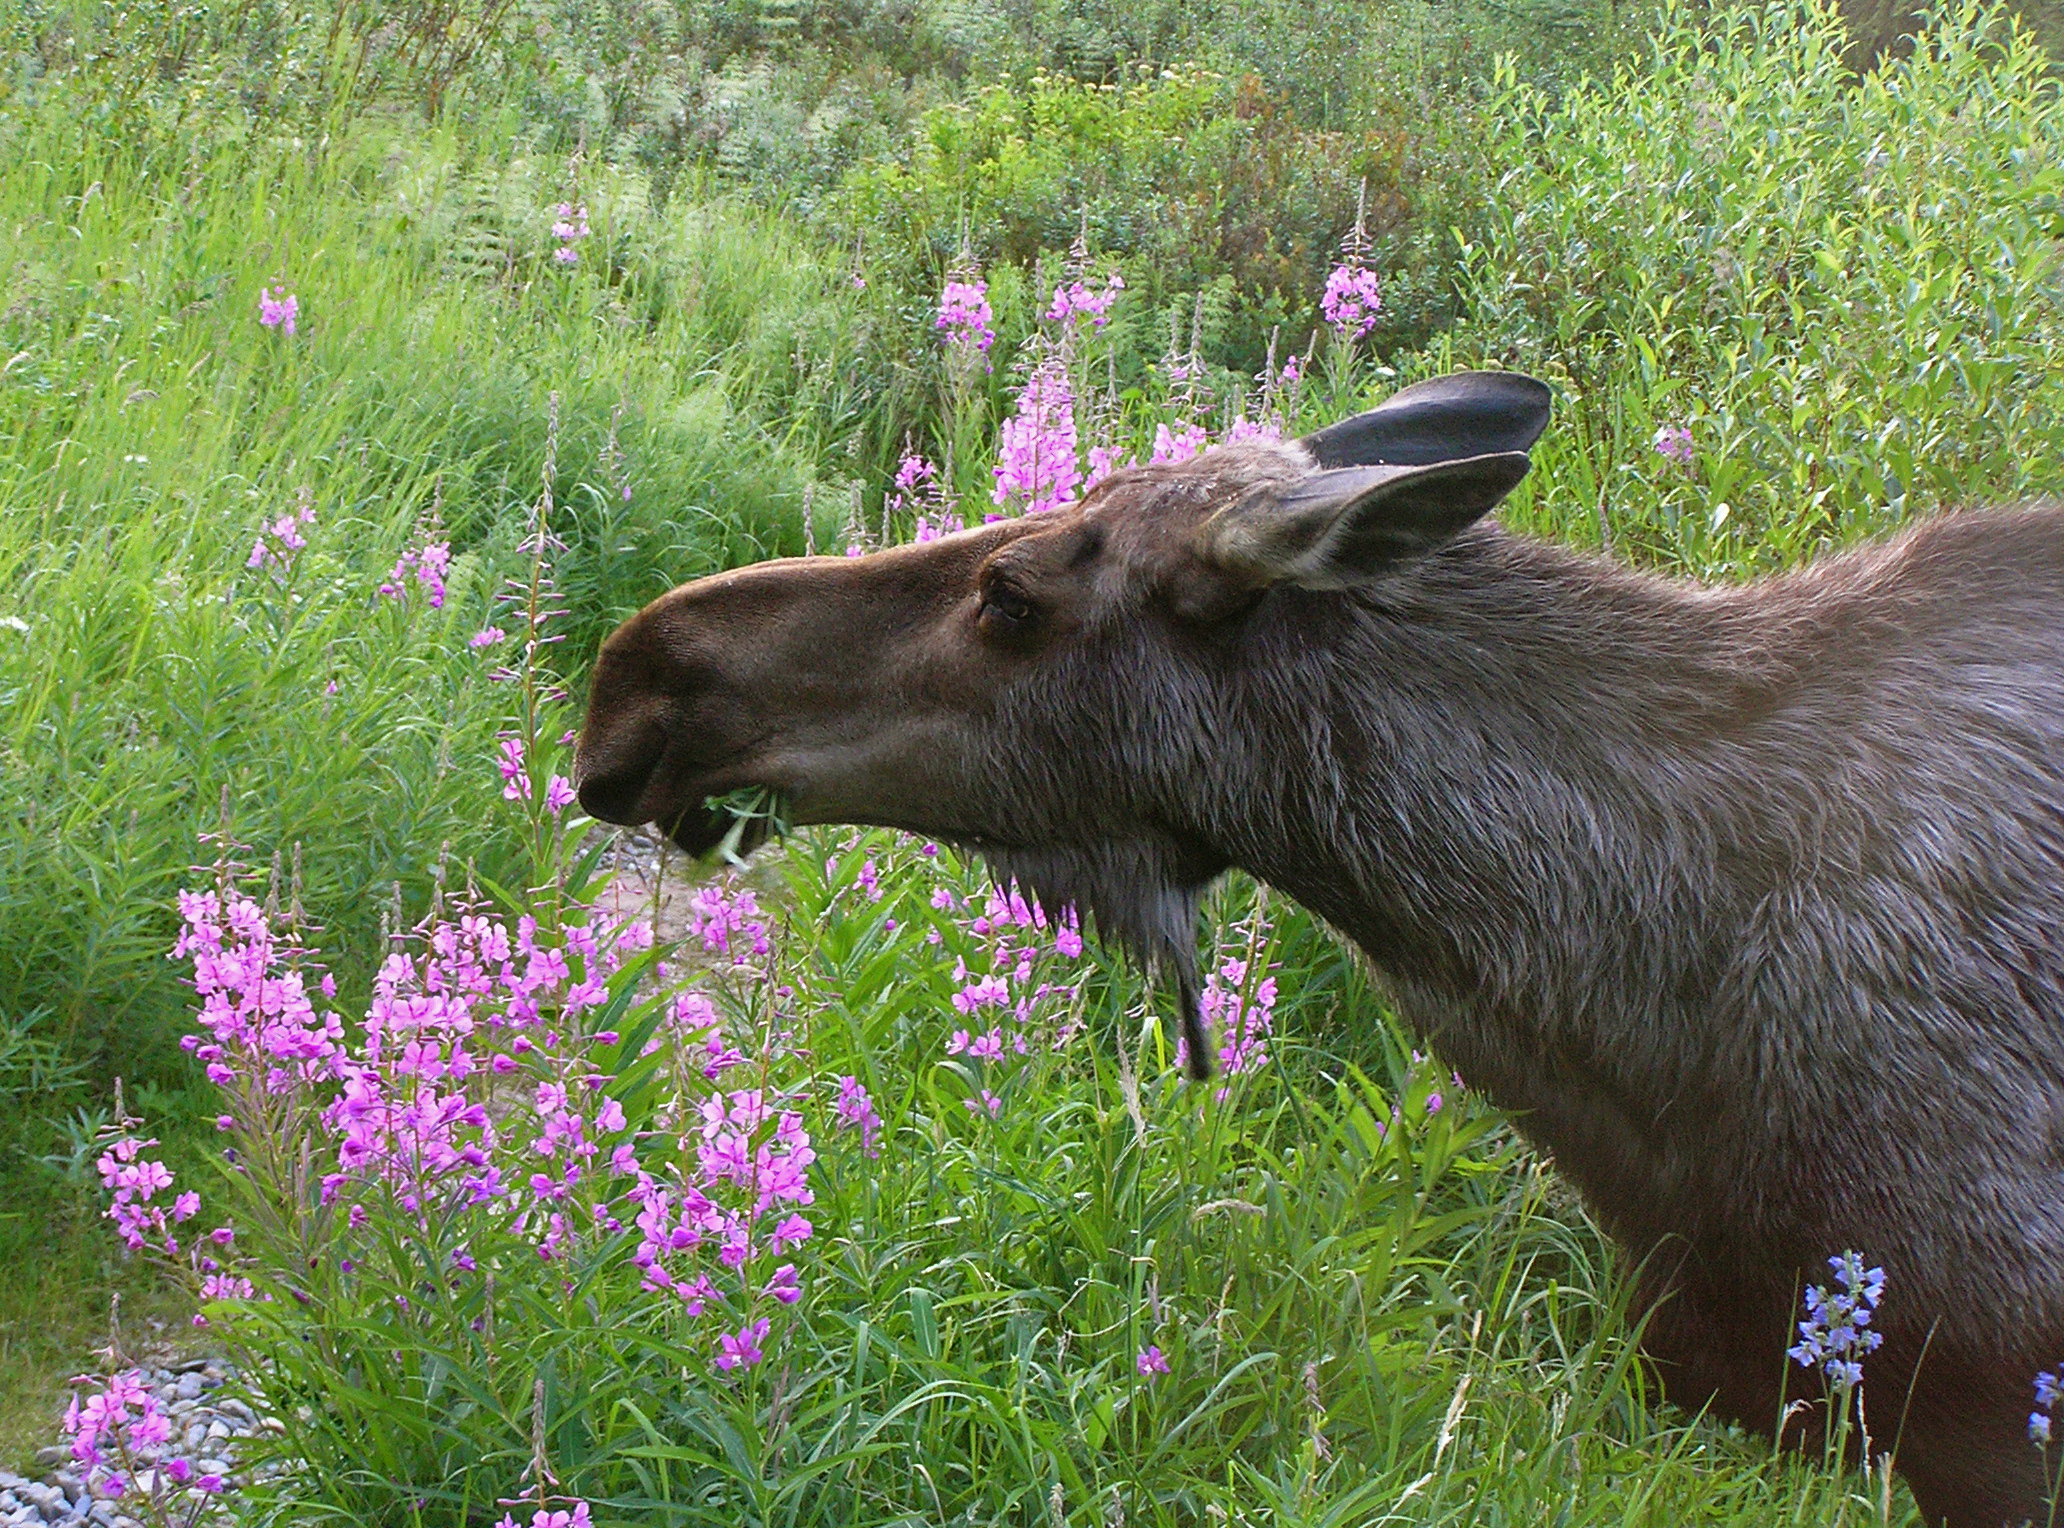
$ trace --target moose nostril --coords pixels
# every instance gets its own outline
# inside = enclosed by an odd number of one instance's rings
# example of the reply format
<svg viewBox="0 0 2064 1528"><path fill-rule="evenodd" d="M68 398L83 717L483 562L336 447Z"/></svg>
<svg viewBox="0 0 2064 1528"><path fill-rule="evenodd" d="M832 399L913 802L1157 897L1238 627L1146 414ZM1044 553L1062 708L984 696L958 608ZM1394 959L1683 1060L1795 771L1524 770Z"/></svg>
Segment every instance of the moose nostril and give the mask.
<svg viewBox="0 0 2064 1528"><path fill-rule="evenodd" d="M636 811L650 773L649 768L585 774L576 789L583 811L597 820L625 826L636 826L645 820Z"/></svg>

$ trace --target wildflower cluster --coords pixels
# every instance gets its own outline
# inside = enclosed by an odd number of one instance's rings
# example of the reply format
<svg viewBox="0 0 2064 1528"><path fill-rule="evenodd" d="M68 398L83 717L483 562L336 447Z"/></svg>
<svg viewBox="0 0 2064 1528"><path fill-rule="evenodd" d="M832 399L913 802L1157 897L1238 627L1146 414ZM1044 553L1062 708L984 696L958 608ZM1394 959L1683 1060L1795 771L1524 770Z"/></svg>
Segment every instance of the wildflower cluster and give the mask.
<svg viewBox="0 0 2064 1528"><path fill-rule="evenodd" d="M924 543L965 528L958 507L947 493L942 475L931 461L916 452L906 452L897 469L885 508L888 513L908 512L913 515L914 541Z"/></svg>
<svg viewBox="0 0 2064 1528"><path fill-rule="evenodd" d="M80 1379L61 1423L73 1459L81 1466L89 1492L106 1501L122 1501L122 1513L132 1518L142 1516L160 1524L192 1524L206 1514L211 1498L226 1490L224 1475L200 1470L175 1447L176 1427L140 1371L126 1368L100 1381Z"/></svg>
<svg viewBox="0 0 2064 1528"><path fill-rule="evenodd" d="M1007 1061L1032 1055L1036 1047L1055 1052L1064 1050L1081 1032L1079 981L1064 980L1059 965L1080 960L1085 949L1078 922L1071 913L1053 920L1017 890L995 890L962 902L942 883L930 895L933 908L945 915L964 953L956 954L950 1003L959 1022L945 1046L946 1054L982 1064L981 1083L994 1079ZM1002 1099L984 1084L964 1104L972 1113L998 1115ZM944 941L937 927L927 933L928 944ZM973 914L963 920L952 916L958 906Z"/></svg>
<svg viewBox="0 0 2064 1528"><path fill-rule="evenodd" d="M408 582L410 578L427 593L430 609L442 608L446 594L445 579L451 556L449 542L427 541L420 548L404 551L397 560L388 578L378 587L380 595L403 602L409 595Z"/></svg>
<svg viewBox="0 0 2064 1528"><path fill-rule="evenodd" d="M590 236L587 207L583 204L561 202L556 207L556 219L550 232L559 245L553 252L553 259L559 264L569 266L577 264L580 258L579 244Z"/></svg>
<svg viewBox="0 0 2064 1528"><path fill-rule="evenodd" d="M1363 337L1375 327L1382 305L1379 281L1374 271L1351 263L1342 263L1330 272L1320 301L1321 313L1340 339L1350 343Z"/></svg>
<svg viewBox="0 0 2064 1528"><path fill-rule="evenodd" d="M1071 503L1082 480L1072 386L1065 363L1056 355L1035 366L1020 394L1015 414L1002 425L999 435L993 502L1000 506L1015 506L1023 513L1039 513Z"/></svg>
<svg viewBox="0 0 2064 1528"><path fill-rule="evenodd" d="M261 289L259 321L263 327L279 329L286 336L296 335L299 306L298 297L289 292L283 283L276 291L270 287Z"/></svg>
<svg viewBox="0 0 2064 1528"><path fill-rule="evenodd" d="M2030 1439L2040 1447L2046 1447L2052 1439L2053 1412L2059 1399L2064 1397L2064 1380L2057 1371L2042 1371L2037 1374L2033 1385L2037 1409L2031 1413L2027 1423Z"/></svg>
<svg viewBox="0 0 2064 1528"><path fill-rule="evenodd" d="M505 800L526 801L532 799L533 784L523 742L519 737L509 736L502 739L499 746L498 769L503 781L502 795ZM547 810L556 817L577 798L569 777L552 772L547 779L544 801ZM476 634L472 645L483 645Z"/></svg>
<svg viewBox="0 0 2064 1528"><path fill-rule="evenodd" d="M948 280L943 289L933 327L945 336L948 345L964 352L988 353L994 342L993 313L988 300L986 282L977 277Z"/></svg>
<svg viewBox="0 0 2064 1528"><path fill-rule="evenodd" d="M291 569L296 554L307 545L301 528L313 525L316 517L312 506L304 501L300 508L262 527L246 563L247 568L256 569L271 566L277 572L283 573Z"/></svg>
<svg viewBox="0 0 2064 1528"><path fill-rule="evenodd" d="M111 1202L106 1214L131 1251L160 1247L169 1255L177 1255L180 1246L170 1227L190 1219L199 1209L198 1194L183 1192L165 1204L153 1203L159 1193L171 1189L173 1175L163 1162L140 1159L140 1152L158 1144L156 1139L141 1141L125 1135L110 1142L95 1164L104 1188L110 1192Z"/></svg>
<svg viewBox="0 0 2064 1528"><path fill-rule="evenodd" d="M1863 1381L1862 1359L1882 1345L1882 1335L1868 1328L1886 1287L1883 1268L1864 1269L1862 1255L1852 1251L1828 1259L1835 1276L1835 1291L1819 1285L1808 1286L1803 1300L1808 1315L1798 1325L1801 1342L1786 1351L1801 1366L1820 1369L1829 1383L1841 1389L1851 1389Z"/></svg>
<svg viewBox="0 0 2064 1528"><path fill-rule="evenodd" d="M1695 449L1692 433L1687 426L1665 424L1658 427L1653 440L1653 448L1656 453L1684 467L1689 467L1695 458Z"/></svg>
<svg viewBox="0 0 2064 1528"><path fill-rule="evenodd" d="M1110 312L1125 284L1122 275L1113 272L1106 280L1101 289L1092 290L1078 277L1057 286L1051 303L1044 316L1049 321L1064 323L1073 319L1088 318L1097 330L1107 326Z"/></svg>
<svg viewBox="0 0 2064 1528"><path fill-rule="evenodd" d="M591 1509L586 1501L574 1500L569 1507L556 1510L542 1505L535 1511L527 1525L520 1524L513 1513L507 1513L495 1523L494 1528L592 1528Z"/></svg>

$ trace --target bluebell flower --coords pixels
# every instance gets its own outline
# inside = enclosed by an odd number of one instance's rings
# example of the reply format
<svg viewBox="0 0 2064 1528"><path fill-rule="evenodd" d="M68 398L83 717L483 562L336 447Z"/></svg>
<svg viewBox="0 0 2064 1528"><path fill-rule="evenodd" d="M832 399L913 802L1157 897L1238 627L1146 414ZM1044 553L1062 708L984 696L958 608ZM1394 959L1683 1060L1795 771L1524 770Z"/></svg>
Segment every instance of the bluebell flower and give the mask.
<svg viewBox="0 0 2064 1528"><path fill-rule="evenodd" d="M1882 1335L1869 1327L1884 1292L1885 1276L1883 1268L1864 1268L1861 1254L1851 1251L1829 1259L1837 1288L1812 1285L1804 1291L1806 1318L1799 1323L1800 1342L1786 1351L1801 1366L1820 1368L1828 1383L1840 1389L1851 1389L1863 1381L1862 1359L1882 1345Z"/></svg>

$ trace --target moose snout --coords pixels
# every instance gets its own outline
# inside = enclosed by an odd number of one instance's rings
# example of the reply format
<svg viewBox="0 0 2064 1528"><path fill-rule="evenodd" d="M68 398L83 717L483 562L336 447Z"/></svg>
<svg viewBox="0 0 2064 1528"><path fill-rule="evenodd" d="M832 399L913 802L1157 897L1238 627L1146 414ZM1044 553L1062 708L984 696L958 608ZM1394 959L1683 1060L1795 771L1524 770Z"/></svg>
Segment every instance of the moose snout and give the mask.
<svg viewBox="0 0 2064 1528"><path fill-rule="evenodd" d="M649 820L650 813L641 809L665 747L662 738L609 739L598 744L587 734L594 729L592 714L577 753L575 773L577 795L583 810L597 820L623 826L637 826Z"/></svg>

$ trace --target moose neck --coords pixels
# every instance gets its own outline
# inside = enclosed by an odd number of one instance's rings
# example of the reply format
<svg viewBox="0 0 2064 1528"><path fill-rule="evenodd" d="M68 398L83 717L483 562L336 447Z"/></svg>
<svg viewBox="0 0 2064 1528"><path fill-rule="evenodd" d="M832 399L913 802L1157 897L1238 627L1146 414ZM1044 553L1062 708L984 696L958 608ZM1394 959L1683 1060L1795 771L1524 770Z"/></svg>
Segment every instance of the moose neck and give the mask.
<svg viewBox="0 0 2064 1528"><path fill-rule="evenodd" d="M1780 841L1756 822L1788 782L1766 776L1759 796L1735 787L1752 734L1796 676L1770 639L1738 613L1747 596L1692 590L1488 529L1472 532L1392 583L1359 595L1280 593L1255 616L1258 662L1226 725L1244 755L1224 774L1214 835L1230 858L1327 918L1364 948L1409 1021L1469 1083L1525 1117L1528 1129L1602 1202L1656 1194L1655 1175L1682 1172L1668 1137L1696 1122L1728 1038L1710 1033L1709 998L1732 945L1727 925L1749 883L1769 876L1755 845Z"/></svg>

